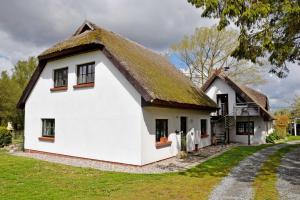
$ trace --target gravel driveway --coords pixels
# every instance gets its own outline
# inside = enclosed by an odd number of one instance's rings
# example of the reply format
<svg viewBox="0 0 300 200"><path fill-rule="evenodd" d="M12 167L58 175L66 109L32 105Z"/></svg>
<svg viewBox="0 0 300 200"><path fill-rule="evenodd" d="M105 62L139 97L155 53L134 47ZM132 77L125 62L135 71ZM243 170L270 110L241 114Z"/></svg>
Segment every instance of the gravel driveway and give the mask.
<svg viewBox="0 0 300 200"><path fill-rule="evenodd" d="M259 170L264 162L268 159L268 156L274 153L279 149L285 146L287 144L279 144L281 145L272 146L264 149L246 158L245 160L241 161L239 165L233 168L233 169L229 175L223 179L223 181L215 188L210 197L211 200L224 200L228 199L243 200L247 200L252 198L253 194L252 189L252 185L256 175Z"/></svg>
<svg viewBox="0 0 300 200"><path fill-rule="evenodd" d="M286 200L286 199L291 200L299 200L300 198L300 148L297 148L297 149L285 155L278 170L278 175L277 188L279 192L280 198Z"/></svg>

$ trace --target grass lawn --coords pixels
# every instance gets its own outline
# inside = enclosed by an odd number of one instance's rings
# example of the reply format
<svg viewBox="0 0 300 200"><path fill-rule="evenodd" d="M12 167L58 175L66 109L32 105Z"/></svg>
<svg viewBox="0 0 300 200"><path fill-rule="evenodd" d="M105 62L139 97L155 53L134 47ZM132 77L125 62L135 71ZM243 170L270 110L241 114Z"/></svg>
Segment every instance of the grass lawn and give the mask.
<svg viewBox="0 0 300 200"><path fill-rule="evenodd" d="M275 200L279 199L279 195L277 189L276 190L277 174L277 169L279 166L281 162L281 158L287 153L291 151L296 148L300 148L300 145L296 144L298 145L291 145L284 147L280 149L274 154L271 155L268 159L263 165L255 179L253 186L254 186L255 195L255 199L258 200Z"/></svg>
<svg viewBox="0 0 300 200"><path fill-rule="evenodd" d="M288 141L291 141L300 140L300 136L289 136L287 137Z"/></svg>
<svg viewBox="0 0 300 200"><path fill-rule="evenodd" d="M27 158L12 156L3 151L0 151L0 198L9 199L108 199L141 199L145 200L150 199L206 199L216 184L220 182L239 161L261 149L270 145L251 146L250 147L244 146L234 148L219 156L209 160L191 169L184 172L155 175L145 175L107 172L91 169L81 168L68 166Z"/></svg>

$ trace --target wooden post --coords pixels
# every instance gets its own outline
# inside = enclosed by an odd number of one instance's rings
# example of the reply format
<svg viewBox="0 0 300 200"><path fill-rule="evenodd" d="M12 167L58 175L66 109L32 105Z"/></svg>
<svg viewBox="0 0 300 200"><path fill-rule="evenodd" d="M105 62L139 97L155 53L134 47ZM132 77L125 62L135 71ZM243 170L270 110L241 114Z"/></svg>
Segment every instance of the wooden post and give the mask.
<svg viewBox="0 0 300 200"><path fill-rule="evenodd" d="M294 121L294 134L296 137L297 133L297 118L295 118Z"/></svg>

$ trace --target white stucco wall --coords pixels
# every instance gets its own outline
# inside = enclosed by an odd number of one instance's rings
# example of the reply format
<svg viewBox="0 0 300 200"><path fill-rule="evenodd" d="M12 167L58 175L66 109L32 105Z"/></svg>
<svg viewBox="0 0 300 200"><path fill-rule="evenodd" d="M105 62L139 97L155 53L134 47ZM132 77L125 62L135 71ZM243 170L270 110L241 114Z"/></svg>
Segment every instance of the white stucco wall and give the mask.
<svg viewBox="0 0 300 200"><path fill-rule="evenodd" d="M141 101L141 96L124 77L100 51L95 51L49 62L46 66L25 105L25 148L35 150L81 157L109 161L138 165L142 164L141 157L141 148L142 144L141 125L142 114ZM76 83L76 78L75 69L76 65L85 63L95 61L95 87L91 88L73 89L73 87ZM49 92L53 86L53 69L62 68L68 66L68 91ZM55 143L39 141L38 139L41 135L42 125L41 118L55 118Z"/></svg>
<svg viewBox="0 0 300 200"><path fill-rule="evenodd" d="M269 127L266 125L270 122L268 121L264 121L263 118L258 116L259 117L249 117L251 118L245 117L237 117L236 121L239 122L239 121L243 122L252 121L254 122L254 135L251 135L250 138L251 144L262 144L266 143L265 139L268 134L268 132L271 127ZM230 130L230 141L232 142L236 142L241 143L248 144L248 136L246 135L236 135L236 126L233 126Z"/></svg>
<svg viewBox="0 0 300 200"><path fill-rule="evenodd" d="M273 131L272 121L264 121L262 117L260 116L259 115L257 111L253 109L249 109L250 111L249 110L250 116L251 114L250 120L254 122L254 136L250 136L251 144L260 144L265 143L265 139L268 134ZM218 102L216 98L217 94L228 94L228 103L229 115L234 115L234 111L233 107L236 102L236 92L224 81L218 78L217 78L205 92L206 94L216 102ZM235 142L247 144L248 142L248 136L242 135L236 135L236 127L235 125L230 128L230 140L231 142ZM220 124L219 123L216 127L216 133L218 134L225 131L224 129L224 125ZM239 116L241 112L238 112L239 109L237 109L237 114L236 121L247 121L247 117ZM259 116L254 116L257 115Z"/></svg>
<svg viewBox="0 0 300 200"><path fill-rule="evenodd" d="M175 156L180 148L180 136L175 134L175 130L180 130L180 117L187 117L187 130L194 129L194 131L200 131L200 119L207 119L207 129L209 137L201 139L200 143L199 148L210 145L211 143L210 130L211 132L210 123L210 113L206 111L198 111L182 109L161 108L157 107L143 107L142 134L142 164L146 164L174 156ZM159 148L156 148L155 133L155 119L168 119L168 130L169 138L172 142L171 146Z"/></svg>
<svg viewBox="0 0 300 200"><path fill-rule="evenodd" d="M233 105L235 104L236 100L236 94L234 90L227 84L222 80L218 78L217 78L205 92L208 96L216 102L217 102L217 94L228 94L228 114L231 115L233 114Z"/></svg>

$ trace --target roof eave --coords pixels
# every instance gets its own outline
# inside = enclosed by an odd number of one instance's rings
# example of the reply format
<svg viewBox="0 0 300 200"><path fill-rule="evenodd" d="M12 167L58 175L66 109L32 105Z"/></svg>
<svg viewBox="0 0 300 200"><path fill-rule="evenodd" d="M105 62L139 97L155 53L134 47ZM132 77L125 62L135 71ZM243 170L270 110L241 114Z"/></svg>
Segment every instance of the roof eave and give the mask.
<svg viewBox="0 0 300 200"><path fill-rule="evenodd" d="M176 108L187 109L198 110L215 111L220 108L216 107L218 106L199 105L196 104L182 103L171 101L162 100L158 99L155 99L151 101L147 101L143 99L142 100L142 107L152 106L159 107Z"/></svg>

